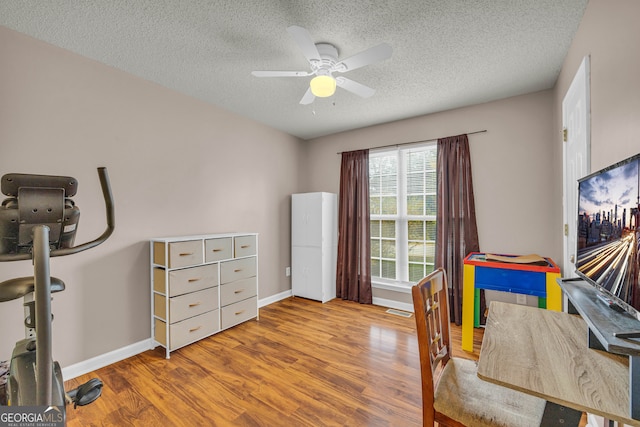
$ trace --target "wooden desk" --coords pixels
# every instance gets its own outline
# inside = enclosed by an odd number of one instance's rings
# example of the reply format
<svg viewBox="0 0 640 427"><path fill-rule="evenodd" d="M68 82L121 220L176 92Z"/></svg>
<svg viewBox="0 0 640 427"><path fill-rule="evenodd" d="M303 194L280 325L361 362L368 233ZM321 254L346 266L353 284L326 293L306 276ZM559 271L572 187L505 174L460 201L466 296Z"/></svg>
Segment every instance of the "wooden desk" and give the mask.
<svg viewBox="0 0 640 427"><path fill-rule="evenodd" d="M598 415L633 426L640 426L640 421L631 419L629 408L629 365L627 357L587 348L587 324L578 316L531 307L492 301L489 311L478 366L478 376L484 380L540 397L550 402Z"/></svg>

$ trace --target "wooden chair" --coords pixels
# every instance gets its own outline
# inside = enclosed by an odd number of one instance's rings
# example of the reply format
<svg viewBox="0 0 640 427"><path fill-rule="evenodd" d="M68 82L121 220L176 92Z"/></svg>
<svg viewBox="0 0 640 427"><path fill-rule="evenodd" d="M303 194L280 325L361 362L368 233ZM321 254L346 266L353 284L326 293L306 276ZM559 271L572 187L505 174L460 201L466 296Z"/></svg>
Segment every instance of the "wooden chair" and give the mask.
<svg viewBox="0 0 640 427"><path fill-rule="evenodd" d="M450 349L448 293L447 277L444 269L437 269L412 287L412 291L418 340L422 381L423 419L423 426L434 426L437 421L439 426L460 427L474 427L495 426L514 427L539 426L546 402L542 399L481 380L477 376L477 362L470 360L452 357Z"/></svg>

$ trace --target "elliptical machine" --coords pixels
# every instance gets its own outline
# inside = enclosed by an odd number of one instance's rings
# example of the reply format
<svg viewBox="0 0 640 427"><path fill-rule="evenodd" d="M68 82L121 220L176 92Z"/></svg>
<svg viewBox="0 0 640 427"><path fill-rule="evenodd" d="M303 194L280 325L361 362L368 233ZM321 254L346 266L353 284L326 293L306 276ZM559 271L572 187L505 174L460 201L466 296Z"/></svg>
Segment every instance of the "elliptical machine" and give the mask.
<svg viewBox="0 0 640 427"><path fill-rule="evenodd" d="M0 303L24 297L26 338L17 342L12 353L7 384L8 406L30 406L57 407L66 426L65 403L72 403L76 406L92 403L101 395L102 383L96 378L65 394L60 365L52 360L52 331L51 294L66 289L63 281L50 275L49 261L51 257L71 255L94 247L104 242L112 233L115 227L114 206L107 170L102 167L97 169L105 203L107 227L100 237L74 247L74 241L80 214L79 209L71 199L77 192L77 181L72 177L25 174L7 174L2 177L0 189L8 197L0 206L0 262L24 260L33 260L34 276L11 279L0 282Z"/></svg>

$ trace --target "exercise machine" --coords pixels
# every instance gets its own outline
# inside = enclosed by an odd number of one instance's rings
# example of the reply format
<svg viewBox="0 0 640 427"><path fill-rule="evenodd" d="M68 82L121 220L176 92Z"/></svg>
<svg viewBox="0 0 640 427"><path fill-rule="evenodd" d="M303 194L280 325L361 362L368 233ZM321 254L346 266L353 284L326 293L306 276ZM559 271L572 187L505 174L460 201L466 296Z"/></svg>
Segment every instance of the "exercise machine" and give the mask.
<svg viewBox="0 0 640 427"><path fill-rule="evenodd" d="M74 245L80 213L72 198L76 194L78 183L73 177L25 174L7 174L2 177L0 189L8 198L0 205L0 262L32 260L34 276L10 279L0 282L0 302L24 298L26 338L17 342L12 353L7 384L7 397L9 406L33 406L58 407L66 423L65 404L70 403L80 407L96 400L101 395L102 383L97 379L92 379L75 389L65 393L60 365L52 359L52 327L51 294L66 289L63 281L50 275L50 258L70 255L96 247L108 239L115 227L114 205L107 170L101 166L98 173L106 210L106 229L98 238L78 245Z"/></svg>

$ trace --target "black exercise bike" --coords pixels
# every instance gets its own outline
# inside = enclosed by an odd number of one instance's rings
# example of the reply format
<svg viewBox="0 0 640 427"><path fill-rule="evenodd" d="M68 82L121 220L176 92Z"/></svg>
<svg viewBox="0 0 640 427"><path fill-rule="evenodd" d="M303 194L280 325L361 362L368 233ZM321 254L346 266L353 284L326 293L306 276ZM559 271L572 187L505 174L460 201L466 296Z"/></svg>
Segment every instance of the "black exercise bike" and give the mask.
<svg viewBox="0 0 640 427"><path fill-rule="evenodd" d="M32 260L34 276L11 279L0 282L0 303L24 297L26 338L17 342L12 353L7 384L8 405L20 407L29 406L56 407L66 425L65 404L70 403L80 406L92 403L101 395L102 385L101 380L93 379L73 390L65 392L60 365L52 360L52 329L51 294L66 289L63 281L50 275L50 257L66 256L90 249L106 241L114 230L114 205L106 168L97 168L106 208L107 229L95 240L74 246L74 241L80 215L80 211L71 198L77 193L77 181L72 177L25 174L7 174L2 177L0 189L8 197L0 207L0 262L27 260Z"/></svg>

